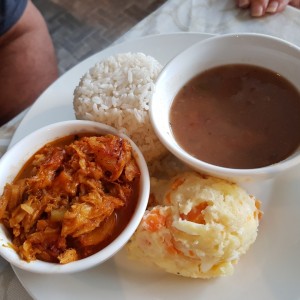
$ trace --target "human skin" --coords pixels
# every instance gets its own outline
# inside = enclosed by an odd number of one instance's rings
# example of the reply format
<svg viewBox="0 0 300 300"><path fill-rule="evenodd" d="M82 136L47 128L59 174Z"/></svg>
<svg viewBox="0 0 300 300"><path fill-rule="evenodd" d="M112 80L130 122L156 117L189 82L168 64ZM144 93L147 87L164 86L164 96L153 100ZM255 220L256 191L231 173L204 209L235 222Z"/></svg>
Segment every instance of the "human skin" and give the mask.
<svg viewBox="0 0 300 300"><path fill-rule="evenodd" d="M260 17L266 14L273 14L281 12L285 9L287 5L291 5L295 7L300 8L300 0L237 0L237 6L241 8L249 8L250 12L253 17Z"/></svg>
<svg viewBox="0 0 300 300"><path fill-rule="evenodd" d="M23 14L16 24L0 37L0 108L0 125L4 124L33 103L37 98L58 76L58 68L53 45L45 22L42 16L35 6L29 1Z"/></svg>

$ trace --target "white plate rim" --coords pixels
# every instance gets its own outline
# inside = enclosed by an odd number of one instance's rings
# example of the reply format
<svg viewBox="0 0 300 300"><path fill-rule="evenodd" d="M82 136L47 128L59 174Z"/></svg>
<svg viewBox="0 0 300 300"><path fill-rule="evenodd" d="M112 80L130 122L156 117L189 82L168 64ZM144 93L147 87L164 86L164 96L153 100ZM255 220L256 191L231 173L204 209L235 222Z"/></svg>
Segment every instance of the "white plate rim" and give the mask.
<svg viewBox="0 0 300 300"><path fill-rule="evenodd" d="M143 299L179 299L185 297L189 299L238 299L242 298L247 299L283 299L300 299L300 286L295 278L300 278L300 262L299 258L291 260L300 248L300 238L292 239L292 234L299 234L299 229L292 228L290 235L284 237L290 249L293 245L298 248L290 253L287 262L291 266L294 277L290 276L286 282L275 283L277 279L282 277L276 275L271 264L268 269L263 269L261 265L273 263L272 259L260 256L261 252L259 248L268 246L267 240L275 236L260 238L256 241L254 249L250 249L249 254L247 252L247 263L244 259L239 263L233 277L227 277L206 282L201 281L196 287L193 280L177 277L163 273L150 270L150 275L138 266L133 266L133 274L141 274L134 286L136 290L128 289L128 284L124 276L132 277L130 273L126 273L126 265L122 271L117 265L123 266L124 253L120 253L103 265L103 270L116 277L117 283L110 283L106 288L119 288L113 291L106 290L101 292L113 298L117 295L119 299L140 299L143 295ZM21 123L12 140L10 146L35 128L31 121L35 118L50 95L54 95L56 89L61 82L65 81L68 76L79 71L82 66L86 67L97 59L118 52L123 49L130 49L135 52L135 45L141 45L141 43L152 43L154 48L156 42L164 43L165 39L175 39L195 42L211 36L207 34L195 33L171 33L173 34L154 35L127 41L121 44L114 45L92 56L70 70L47 89L30 109ZM282 216L278 214L279 208L286 220L291 214L293 218L290 225L300 226L299 204L295 203L299 189L294 179L300 179L300 169L291 172L287 177L283 178L276 184L274 192L276 200L272 205L268 202L264 203L266 209L268 209L273 221ZM59 291L52 292L43 279L35 277L36 281L30 279L33 275L18 269L13 268L21 283L31 296L36 299L51 299L56 296L65 299L82 299L82 296L72 294L62 288L64 284L68 285L72 281L89 288L89 284L98 284L84 281L81 273L65 276L58 276L54 282L62 282ZM264 226L269 234L275 229L279 235L283 236L285 232L276 222L270 225L265 222ZM149 276L158 280L150 281L150 286L143 287L142 284L149 283L143 280L143 276ZM289 192L289 196L285 203L289 208L282 207L279 198L285 196ZM98 276L97 268L89 271L88 280L94 280L93 274ZM274 250L267 254L272 257L277 258L276 250ZM184 292L170 288L179 284ZM41 115L46 117L47 106L42 108ZM251 266L251 270L243 273L244 268ZM285 265L281 264L281 272L285 270ZM149 288L154 294L142 294L149 292ZM70 118L70 112L67 112L66 118ZM237 281L247 282L246 286ZM45 295L47 288L49 293Z"/></svg>

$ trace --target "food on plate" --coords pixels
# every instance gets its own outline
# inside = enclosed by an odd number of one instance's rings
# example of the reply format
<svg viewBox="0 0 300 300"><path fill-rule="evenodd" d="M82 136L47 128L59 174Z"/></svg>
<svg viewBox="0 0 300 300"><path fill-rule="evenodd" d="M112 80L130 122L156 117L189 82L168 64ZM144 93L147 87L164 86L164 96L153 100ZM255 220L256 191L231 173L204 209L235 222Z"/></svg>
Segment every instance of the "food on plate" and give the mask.
<svg viewBox="0 0 300 300"><path fill-rule="evenodd" d="M291 83L277 73L257 66L234 64L219 66L208 70L192 78L179 92L175 98L170 111L171 128L175 138L182 147L192 155L201 160L215 165L232 168L247 169L263 167L282 161L292 154L300 145L300 93Z"/></svg>
<svg viewBox="0 0 300 300"><path fill-rule="evenodd" d="M260 202L240 187L225 180L199 174L192 171L179 174L170 180L156 180L152 183L151 206L147 210L139 226L127 246L128 254L130 258L153 264L168 272L187 277L200 278L209 278L231 274L241 255L246 253L249 248L256 240L259 222L261 215Z"/></svg>
<svg viewBox="0 0 300 300"><path fill-rule="evenodd" d="M76 118L100 122L114 127L126 134L134 141L143 153L146 161L151 162L163 156L167 151L156 136L150 122L149 113L149 102L155 87L155 81L162 68L159 62L152 57L141 53L121 53L114 56L111 56L94 65L81 79L78 86L75 88L73 104Z"/></svg>
<svg viewBox="0 0 300 300"><path fill-rule="evenodd" d="M135 209L139 191L140 171L133 155L131 144L126 139L110 134L99 136L88 134L67 136L47 144L34 154L26 163L12 183L7 183L0 199L0 220L12 236L12 246L22 259L29 262L38 259L44 261L65 264L91 255L102 249L116 238L127 225Z"/></svg>

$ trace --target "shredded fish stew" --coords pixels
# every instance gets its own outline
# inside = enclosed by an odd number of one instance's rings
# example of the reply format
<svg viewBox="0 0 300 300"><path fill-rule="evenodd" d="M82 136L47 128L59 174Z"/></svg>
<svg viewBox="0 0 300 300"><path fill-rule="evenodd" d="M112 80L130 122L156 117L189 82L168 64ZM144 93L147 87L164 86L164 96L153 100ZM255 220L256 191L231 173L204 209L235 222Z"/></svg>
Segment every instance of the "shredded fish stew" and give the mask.
<svg viewBox="0 0 300 300"><path fill-rule="evenodd" d="M128 223L136 206L139 191L140 171L134 158L130 142L115 135L94 136L86 134L68 136L46 145L35 154L25 165L12 183L7 183L0 199L0 220L12 235L12 246L23 260L32 261L37 259L49 262L65 264L91 255L102 249L110 243L118 236Z"/></svg>

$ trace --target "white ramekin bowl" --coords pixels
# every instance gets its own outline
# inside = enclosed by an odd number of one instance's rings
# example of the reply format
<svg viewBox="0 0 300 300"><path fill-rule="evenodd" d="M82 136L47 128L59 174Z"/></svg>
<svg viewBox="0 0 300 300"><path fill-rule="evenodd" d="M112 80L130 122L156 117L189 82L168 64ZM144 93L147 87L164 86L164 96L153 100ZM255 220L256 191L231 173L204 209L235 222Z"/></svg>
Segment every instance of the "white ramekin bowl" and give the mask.
<svg viewBox="0 0 300 300"><path fill-rule="evenodd" d="M215 176L221 177L239 183L265 179L269 179L282 172L300 163L300 148L286 159L278 163L266 167L251 169L239 169L225 168L207 163L190 155L177 143L172 133L169 122L171 105L178 91L191 79L198 74L206 70L217 66L229 64L247 64L259 66L279 73L287 79L295 86L300 89L300 49L292 44L273 37L257 34L228 34L213 37L195 44L178 55L165 66L157 80L156 85L156 89L153 95L150 107L150 116L152 124L157 135L163 144L177 157L195 170Z"/></svg>
<svg viewBox="0 0 300 300"><path fill-rule="evenodd" d="M66 121L53 124L42 128L32 133L13 146L0 160L0 194L2 194L4 186L8 182L12 182L25 163L33 154L47 143L69 135L81 133L110 134L117 135L128 140L131 144L135 158L141 172L138 201L134 212L128 224L122 232L108 245L103 249L93 255L77 261L66 264L60 264L50 263L39 260L28 262L22 260L14 250L8 246L12 239L2 224L0 224L0 255L13 265L17 267L31 272L52 274L57 273L69 273L81 271L95 266L105 261L111 257L125 245L134 232L143 216L147 206L150 189L150 180L147 165L142 154L138 148L128 137L109 126L99 123L87 121L73 120L75 121Z"/></svg>

